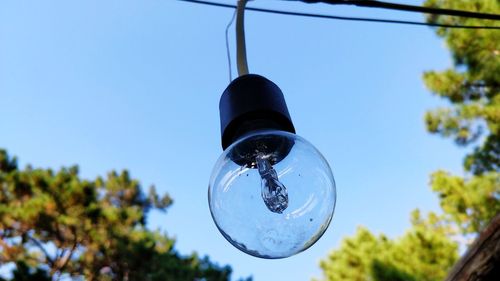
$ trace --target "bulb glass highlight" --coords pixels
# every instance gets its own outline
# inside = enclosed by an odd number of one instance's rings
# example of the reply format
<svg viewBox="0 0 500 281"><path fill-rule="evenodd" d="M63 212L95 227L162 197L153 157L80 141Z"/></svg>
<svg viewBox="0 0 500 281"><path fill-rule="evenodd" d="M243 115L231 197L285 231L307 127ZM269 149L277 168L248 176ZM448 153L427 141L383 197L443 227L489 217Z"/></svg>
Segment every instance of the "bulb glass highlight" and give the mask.
<svg viewBox="0 0 500 281"><path fill-rule="evenodd" d="M334 178L328 163L317 149L304 139L294 134L281 131L259 131L242 138L227 148L220 157L214 167L209 185L209 205L212 216L218 228L225 238L237 248L253 256L272 259L288 257L307 249L317 241L326 230L332 218L335 206L336 194Z"/></svg>

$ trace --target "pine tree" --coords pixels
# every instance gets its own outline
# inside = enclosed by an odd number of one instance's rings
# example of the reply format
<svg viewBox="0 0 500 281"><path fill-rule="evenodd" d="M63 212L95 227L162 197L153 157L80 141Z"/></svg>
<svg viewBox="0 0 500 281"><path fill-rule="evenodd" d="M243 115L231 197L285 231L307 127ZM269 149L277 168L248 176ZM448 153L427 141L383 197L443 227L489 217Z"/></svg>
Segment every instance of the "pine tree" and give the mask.
<svg viewBox="0 0 500 281"><path fill-rule="evenodd" d="M231 270L229 266L219 267L207 258L200 258L194 254L187 257L179 255L174 249L175 241L159 231L152 231L146 228L147 213L153 209L164 211L173 203L168 195L160 197L152 186L147 195L143 193L139 182L131 177L127 171L109 173L106 178L98 178L94 180L84 180L79 177L78 167L63 168L56 172L49 169L35 169L29 166L23 170L19 169L15 158L10 157L5 150L0 150L0 265L13 264L15 267L10 278L17 281L26 280L41 281L83 277L88 281L121 280L229 280Z"/></svg>
<svg viewBox="0 0 500 281"><path fill-rule="evenodd" d="M383 235L376 236L363 227L352 237L345 238L340 248L333 251L320 265L323 271L323 280L362 281L368 280L381 281L426 281L443 280L447 273L458 257L458 244L452 238L458 233L469 236L476 236L500 210L500 34L499 30L437 28L436 33L445 40L454 60L454 67L443 71L431 71L424 73L424 82L430 91L446 100L450 105L427 112L425 120L429 132L454 139L455 143L461 146L471 147L471 152L465 157L463 165L466 172L464 178L445 171L437 171L431 175L431 188L438 195L443 214L439 216L431 213L426 220L422 220L417 210L412 216L412 227L402 236L396 239L390 239ZM431 7L467 10L496 14L500 14L500 0L427 0L425 5ZM498 23L473 19L444 16L429 16L427 21L437 23L472 25L493 25Z"/></svg>

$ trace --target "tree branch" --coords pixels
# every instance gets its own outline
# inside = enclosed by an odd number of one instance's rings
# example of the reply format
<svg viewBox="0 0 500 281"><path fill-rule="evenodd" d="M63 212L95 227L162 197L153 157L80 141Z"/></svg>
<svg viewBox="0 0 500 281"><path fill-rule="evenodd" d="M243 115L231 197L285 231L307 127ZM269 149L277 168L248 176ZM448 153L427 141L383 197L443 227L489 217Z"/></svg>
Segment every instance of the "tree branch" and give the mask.
<svg viewBox="0 0 500 281"><path fill-rule="evenodd" d="M52 267L54 266L54 261L50 256L46 250L40 242L36 239L28 235L27 234L28 239L34 243L44 254L51 268Z"/></svg>
<svg viewBox="0 0 500 281"><path fill-rule="evenodd" d="M78 242L76 238L75 239L74 243L72 247L69 251L61 261L62 264L58 267L58 271L62 272L68 263L71 259L71 258L79 243Z"/></svg>

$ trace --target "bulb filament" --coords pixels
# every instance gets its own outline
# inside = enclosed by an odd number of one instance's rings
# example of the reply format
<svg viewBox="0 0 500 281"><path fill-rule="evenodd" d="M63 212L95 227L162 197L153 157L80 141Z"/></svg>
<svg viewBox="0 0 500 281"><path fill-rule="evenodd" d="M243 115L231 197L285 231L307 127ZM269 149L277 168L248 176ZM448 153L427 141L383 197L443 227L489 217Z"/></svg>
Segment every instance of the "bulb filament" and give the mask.
<svg viewBox="0 0 500 281"><path fill-rule="evenodd" d="M261 193L263 200L265 204L269 210L275 213L282 213L288 206L288 193L286 187L278 180L278 176L276 170L272 166L270 162L264 153L258 153L256 157L256 162L258 170L262 180L261 183Z"/></svg>

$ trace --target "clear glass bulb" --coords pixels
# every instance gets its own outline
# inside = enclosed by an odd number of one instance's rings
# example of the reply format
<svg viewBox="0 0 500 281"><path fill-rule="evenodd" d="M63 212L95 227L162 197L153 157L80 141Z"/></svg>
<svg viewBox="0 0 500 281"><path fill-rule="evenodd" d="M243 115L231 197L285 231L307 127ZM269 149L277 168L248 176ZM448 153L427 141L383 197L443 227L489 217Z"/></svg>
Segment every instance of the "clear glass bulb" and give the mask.
<svg viewBox="0 0 500 281"><path fill-rule="evenodd" d="M313 245L325 232L332 218L336 200L336 194L334 178L328 163L317 149L304 139L294 134L281 131L259 131L251 134L237 141L226 149L215 164L210 181L208 195L210 210L215 223L222 234L232 245L244 252L257 257L274 259L287 257L303 251Z"/></svg>

